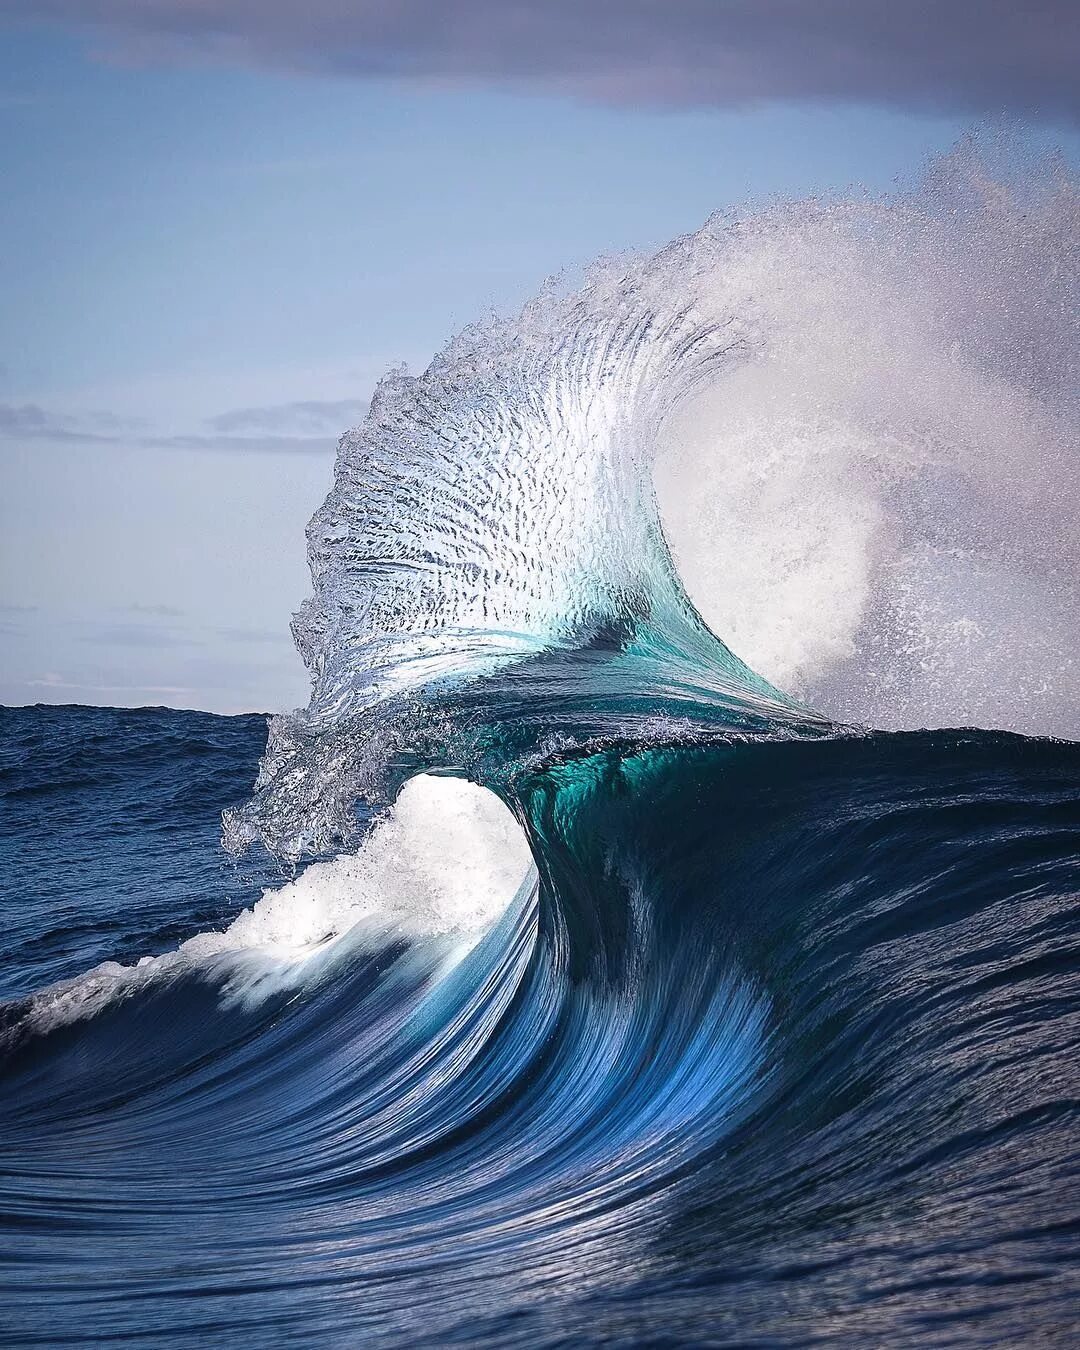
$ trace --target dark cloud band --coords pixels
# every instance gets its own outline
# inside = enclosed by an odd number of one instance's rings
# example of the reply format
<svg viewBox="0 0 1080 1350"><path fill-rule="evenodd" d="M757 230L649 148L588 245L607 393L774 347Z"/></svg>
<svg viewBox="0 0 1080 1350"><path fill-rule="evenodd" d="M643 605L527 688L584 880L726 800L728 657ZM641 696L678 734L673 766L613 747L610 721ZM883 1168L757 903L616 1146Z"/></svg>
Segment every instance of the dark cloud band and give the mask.
<svg viewBox="0 0 1080 1350"><path fill-rule="evenodd" d="M1080 6L1073 0L552 0L308 0L301 5L292 0L0 0L0 12L109 28L128 56L192 55L367 76L512 84L610 101L737 106L773 100L870 102L939 111L1040 113L1080 121Z"/></svg>

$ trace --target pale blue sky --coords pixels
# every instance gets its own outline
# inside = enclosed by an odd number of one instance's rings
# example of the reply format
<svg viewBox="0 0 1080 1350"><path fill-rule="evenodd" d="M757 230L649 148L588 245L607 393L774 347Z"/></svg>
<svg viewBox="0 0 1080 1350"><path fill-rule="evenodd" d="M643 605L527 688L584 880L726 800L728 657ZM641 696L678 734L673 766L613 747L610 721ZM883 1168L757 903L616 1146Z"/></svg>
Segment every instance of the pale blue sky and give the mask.
<svg viewBox="0 0 1080 1350"><path fill-rule="evenodd" d="M660 244L728 203L858 185L881 190L954 140L971 119L843 103L653 108L467 84L445 88L217 61L207 65L109 49L92 36L23 24L7 28L0 51L0 573L0 702L158 703L217 709L280 708L304 701L306 682L288 635L288 618L307 591L303 527L329 486L335 435L359 418L375 378L393 362L420 366L455 329L491 308L518 305L553 271L578 267L600 252ZM1076 133L1047 125L1039 132L1076 152Z"/></svg>

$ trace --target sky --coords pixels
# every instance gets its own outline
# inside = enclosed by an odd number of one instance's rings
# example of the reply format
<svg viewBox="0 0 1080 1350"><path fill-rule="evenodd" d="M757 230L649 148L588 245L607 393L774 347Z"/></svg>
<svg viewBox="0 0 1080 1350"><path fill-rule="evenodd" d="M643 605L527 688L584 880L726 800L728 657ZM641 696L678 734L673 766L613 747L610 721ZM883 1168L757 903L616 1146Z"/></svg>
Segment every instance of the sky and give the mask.
<svg viewBox="0 0 1080 1350"><path fill-rule="evenodd" d="M600 253L659 245L729 204L859 186L884 191L984 118L1020 118L1040 137L1080 155L1080 7L1062 3L799 0L521 0L399 0L307 0L0 0L0 703L73 702L275 711L306 702L306 677L289 637L289 618L308 591L303 528L331 485L335 439L362 418L374 381L394 364L420 369L454 331L487 311L517 307L552 273L576 270Z"/></svg>

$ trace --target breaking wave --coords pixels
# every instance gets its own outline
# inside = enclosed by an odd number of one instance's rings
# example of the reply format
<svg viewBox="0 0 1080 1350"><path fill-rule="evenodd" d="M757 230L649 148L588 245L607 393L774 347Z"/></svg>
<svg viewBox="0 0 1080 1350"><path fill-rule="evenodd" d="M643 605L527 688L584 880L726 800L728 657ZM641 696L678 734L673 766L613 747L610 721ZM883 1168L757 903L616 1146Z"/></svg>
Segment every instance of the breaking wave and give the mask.
<svg viewBox="0 0 1080 1350"><path fill-rule="evenodd" d="M269 1344L647 1345L1054 1342L1074 1306L1080 1011L1080 763L1078 711L1077 190L1067 171L968 143L893 197L813 201L724 214L652 257L599 262L578 286L552 283L521 315L468 328L420 376L390 375L339 450L333 489L308 529L313 591L293 625L313 682L309 707L270 724L161 710L3 710L0 790L10 814L5 995L0 1011L0 1257L9 1339L22 1344L121 1339ZM207 823L262 754L254 795L225 814L225 844L248 862L211 868Z"/></svg>

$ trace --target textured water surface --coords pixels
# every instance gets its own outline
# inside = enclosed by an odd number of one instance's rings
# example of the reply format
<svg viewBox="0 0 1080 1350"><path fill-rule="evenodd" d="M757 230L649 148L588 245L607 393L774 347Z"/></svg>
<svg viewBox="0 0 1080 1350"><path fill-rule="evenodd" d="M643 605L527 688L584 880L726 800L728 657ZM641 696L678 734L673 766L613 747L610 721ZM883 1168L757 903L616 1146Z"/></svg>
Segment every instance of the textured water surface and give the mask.
<svg viewBox="0 0 1080 1350"><path fill-rule="evenodd" d="M1076 1345L1080 1208L1080 725L1077 721L1076 191L1060 170L995 178L969 146L897 198L806 203L718 219L652 258L598 264L580 289L551 287L518 317L469 328L421 374L384 380L365 424L342 439L333 489L309 528L313 589L294 626L313 684L308 707L274 720L152 709L0 708L0 1341L15 1345L585 1346Z"/></svg>

